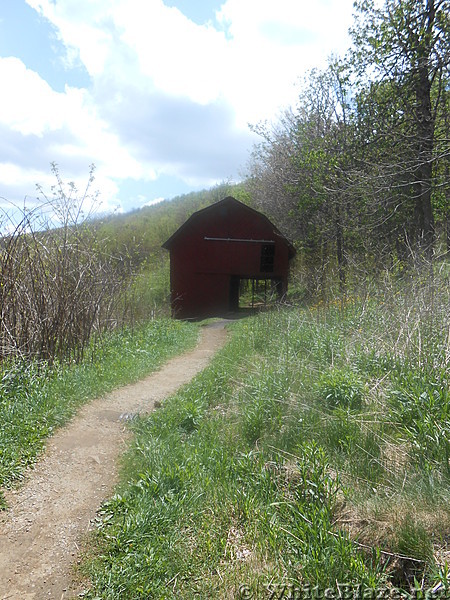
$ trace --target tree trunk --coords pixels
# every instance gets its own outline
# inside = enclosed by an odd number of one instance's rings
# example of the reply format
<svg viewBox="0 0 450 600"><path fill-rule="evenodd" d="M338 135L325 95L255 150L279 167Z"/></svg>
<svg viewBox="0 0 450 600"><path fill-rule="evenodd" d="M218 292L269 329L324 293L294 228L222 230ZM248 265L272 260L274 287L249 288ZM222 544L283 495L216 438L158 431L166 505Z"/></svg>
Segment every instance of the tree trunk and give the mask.
<svg viewBox="0 0 450 600"><path fill-rule="evenodd" d="M339 284L339 288L342 295L345 292L346 284L346 261L343 230L341 219L341 212L339 207L337 207L337 213L335 223L336 248L337 262L338 266Z"/></svg>
<svg viewBox="0 0 450 600"><path fill-rule="evenodd" d="M427 259L432 260L435 238L435 231L431 197L432 197L432 184L433 168L432 164L434 145L434 131L435 125L431 100L430 62L432 50L431 45L431 34L435 18L435 0L428 0L426 10L426 31L424 35L424 43L418 54L416 71L413 75L414 88L416 100L417 169L416 174L416 204L415 208L417 228L417 244L419 252Z"/></svg>
<svg viewBox="0 0 450 600"><path fill-rule="evenodd" d="M418 74L416 88L417 110L417 158L415 211L417 230L417 244L419 251L429 259L432 257L435 238L435 230L431 199L432 195L432 163L434 135L434 122L431 109L431 87L425 67Z"/></svg>

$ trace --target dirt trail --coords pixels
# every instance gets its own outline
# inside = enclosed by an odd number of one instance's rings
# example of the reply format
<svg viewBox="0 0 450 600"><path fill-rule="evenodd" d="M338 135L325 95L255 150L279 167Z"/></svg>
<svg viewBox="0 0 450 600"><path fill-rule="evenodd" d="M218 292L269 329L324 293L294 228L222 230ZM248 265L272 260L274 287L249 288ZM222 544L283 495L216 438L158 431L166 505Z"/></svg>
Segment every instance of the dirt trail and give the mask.
<svg viewBox="0 0 450 600"><path fill-rule="evenodd" d="M124 450L129 436L125 423L129 415L148 412L154 409L155 403L172 394L205 367L218 348L224 344L226 336L225 321L202 328L202 338L194 350L171 360L158 371L138 383L124 387L83 407L73 421L49 440L46 453L20 489L7 493L8 510L0 516L0 600L21 600L67 599L75 597L80 591L72 581L72 571L82 539L88 530L100 504L111 495L117 480L117 459Z"/></svg>

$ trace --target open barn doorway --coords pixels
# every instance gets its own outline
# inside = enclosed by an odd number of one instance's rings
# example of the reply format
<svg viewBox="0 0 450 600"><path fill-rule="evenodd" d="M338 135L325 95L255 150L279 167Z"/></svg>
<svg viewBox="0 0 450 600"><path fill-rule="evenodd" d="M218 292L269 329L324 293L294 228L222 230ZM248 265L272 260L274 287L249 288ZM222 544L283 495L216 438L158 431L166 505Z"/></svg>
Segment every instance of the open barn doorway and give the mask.
<svg viewBox="0 0 450 600"><path fill-rule="evenodd" d="M282 280L274 278L255 278L249 277L231 276L230 281L230 311L235 312L247 310L258 310L271 307L281 300L283 292Z"/></svg>

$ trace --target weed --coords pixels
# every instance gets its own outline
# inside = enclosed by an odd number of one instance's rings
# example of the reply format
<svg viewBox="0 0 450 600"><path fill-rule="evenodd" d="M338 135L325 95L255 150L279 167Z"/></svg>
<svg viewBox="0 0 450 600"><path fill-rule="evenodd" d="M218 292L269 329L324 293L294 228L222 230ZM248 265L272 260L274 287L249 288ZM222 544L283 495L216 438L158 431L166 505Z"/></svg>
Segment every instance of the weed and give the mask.
<svg viewBox="0 0 450 600"><path fill-rule="evenodd" d="M400 555L402 555L423 561L425 563L432 564L433 558L433 546L429 535L425 528L420 523L416 523L412 515L406 514L397 531L397 536L396 549Z"/></svg>
<svg viewBox="0 0 450 600"><path fill-rule="evenodd" d="M318 381L317 388L318 394L321 400L330 408L336 408L361 409L363 398L363 387L359 379L354 372L340 368L332 368L321 376Z"/></svg>

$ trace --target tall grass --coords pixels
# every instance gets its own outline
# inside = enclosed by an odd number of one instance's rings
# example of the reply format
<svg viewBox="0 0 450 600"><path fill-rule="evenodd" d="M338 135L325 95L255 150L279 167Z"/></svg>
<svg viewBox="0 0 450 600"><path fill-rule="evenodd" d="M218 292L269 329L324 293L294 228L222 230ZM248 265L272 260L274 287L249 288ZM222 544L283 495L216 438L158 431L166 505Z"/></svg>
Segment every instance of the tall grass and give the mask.
<svg viewBox="0 0 450 600"><path fill-rule="evenodd" d="M357 298L331 305L266 313L233 325L233 339L206 370L154 414L134 422L135 442L124 462L123 481L115 496L102 507L99 528L83 571L93 580L89 598L204 598L275 597L269 594L315 586L336 590L337 582L365 588L425 588L437 584L444 591L449 532L448 411L449 376L448 289L444 286L434 289L433 313L421 295L387 288L382 298Z"/></svg>
<svg viewBox="0 0 450 600"><path fill-rule="evenodd" d="M4 487L21 478L26 467L34 462L38 453L42 450L46 439L58 427L66 422L81 404L118 386L135 381L159 367L165 359L194 344L198 330L194 325L163 319L158 319L139 326L109 333L102 338L101 345L92 340L82 362L77 364L57 363L14 361L3 363L0 375L0 487Z"/></svg>

